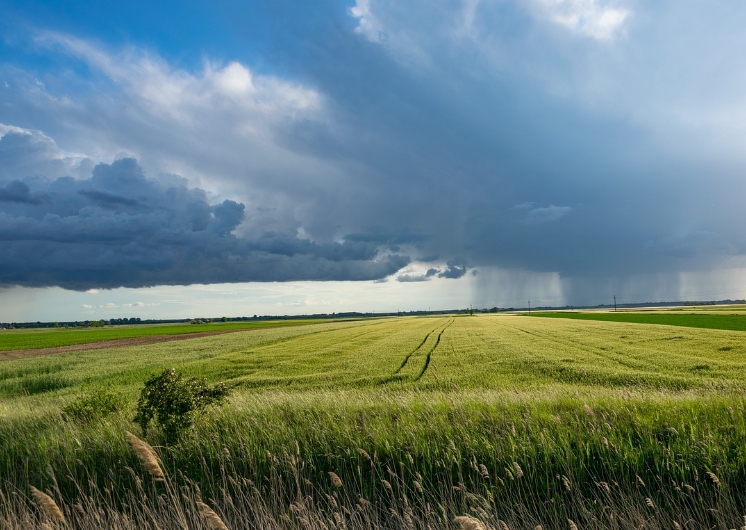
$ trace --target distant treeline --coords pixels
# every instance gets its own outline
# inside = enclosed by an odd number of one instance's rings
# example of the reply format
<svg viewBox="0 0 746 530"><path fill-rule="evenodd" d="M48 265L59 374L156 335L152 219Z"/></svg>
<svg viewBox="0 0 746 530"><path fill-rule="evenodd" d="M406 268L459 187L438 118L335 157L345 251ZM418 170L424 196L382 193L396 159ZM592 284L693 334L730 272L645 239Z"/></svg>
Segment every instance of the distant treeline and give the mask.
<svg viewBox="0 0 746 530"><path fill-rule="evenodd" d="M144 324L199 324L221 322L272 321L293 320L368 318L395 316L410 316L452 314L466 314L473 310L466 309L458 309L454 310L424 311L413 311L378 313L347 312L326 314L294 315L260 315L236 317L207 317L176 319L156 319L122 318L61 322L24 322L0 323L0 328L10 329L74 327L93 327ZM473 312L497 312L497 307L493 310L485 309L479 311L474 309Z"/></svg>
<svg viewBox="0 0 746 530"><path fill-rule="evenodd" d="M260 315L236 317L209 317L174 319L158 319L122 318L61 322L26 322L0 323L0 329L54 328L63 327L69 328L84 327L94 327L141 324L173 324L186 323L199 324L217 322L267 321L354 318L369 318L395 316L414 316L455 314L493 313L515 311L525 311L527 307L509 307L503 308L493 307L480 309L459 309L428 311L407 311L374 313L351 312L302 315ZM617 304L618 308L699 306L714 305L746 304L746 300L728 300L714 301L689 301L633 303ZM594 306L539 306L530 308L537 311L568 309L612 308L614 304L601 304Z"/></svg>

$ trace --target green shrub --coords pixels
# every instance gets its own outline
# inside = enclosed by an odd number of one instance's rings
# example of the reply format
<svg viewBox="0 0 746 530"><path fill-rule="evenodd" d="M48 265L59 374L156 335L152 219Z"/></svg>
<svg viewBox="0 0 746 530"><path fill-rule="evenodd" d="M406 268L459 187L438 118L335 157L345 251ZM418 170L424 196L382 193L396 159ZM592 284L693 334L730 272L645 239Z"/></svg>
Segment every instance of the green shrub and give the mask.
<svg viewBox="0 0 746 530"><path fill-rule="evenodd" d="M221 404L229 392L224 383L218 383L212 387L207 385L205 379L191 378L185 378L173 368L165 369L160 375L154 376L146 381L137 404L137 413L134 421L140 425L145 436L149 427L153 420L160 426L169 444L177 441L181 434L193 424L195 415L203 410L208 406Z"/></svg>
<svg viewBox="0 0 746 530"><path fill-rule="evenodd" d="M121 395L114 393L107 389L99 387L93 389L62 408L63 414L74 419L86 421L102 418L108 415L122 410L126 408L126 399Z"/></svg>

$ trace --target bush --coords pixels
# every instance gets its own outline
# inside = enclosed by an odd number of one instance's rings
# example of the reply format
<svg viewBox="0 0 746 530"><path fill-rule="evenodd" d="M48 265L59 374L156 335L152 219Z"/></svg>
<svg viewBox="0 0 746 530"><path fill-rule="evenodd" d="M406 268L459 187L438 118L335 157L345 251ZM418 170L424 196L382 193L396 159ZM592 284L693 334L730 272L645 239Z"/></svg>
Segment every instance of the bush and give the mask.
<svg viewBox="0 0 746 530"><path fill-rule="evenodd" d="M126 400L123 396L114 393L104 388L94 388L71 403L62 408L63 414L74 419L86 421L91 421L122 410L126 407Z"/></svg>
<svg viewBox="0 0 746 530"><path fill-rule="evenodd" d="M137 413L134 421L140 425L145 436L153 420L160 426L166 438L167 442L172 443L178 440L182 433L193 424L195 415L210 405L220 405L228 394L228 390L223 382L210 387L204 379L192 378L185 378L173 368L164 370L160 375L154 376L146 381L137 404Z"/></svg>

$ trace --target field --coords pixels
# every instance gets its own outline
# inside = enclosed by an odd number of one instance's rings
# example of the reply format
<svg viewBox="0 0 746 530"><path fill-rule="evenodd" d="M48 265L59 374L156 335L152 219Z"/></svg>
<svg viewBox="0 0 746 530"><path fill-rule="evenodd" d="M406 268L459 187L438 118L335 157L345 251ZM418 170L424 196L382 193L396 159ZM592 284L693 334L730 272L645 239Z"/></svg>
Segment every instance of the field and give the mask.
<svg viewBox="0 0 746 530"><path fill-rule="evenodd" d="M697 528L741 528L746 505L746 336L742 331L592 320L499 315L369 320L262 329L143 346L71 353L0 362L0 527L16 530L53 522L56 516L29 493L31 485L52 494L71 528L221 528L198 501L210 505L229 528L454 528L458 516L464 528ZM131 418L143 381L167 367L214 382L225 381L232 390L228 405L208 410L176 444L168 444L156 429L145 437ZM62 408L101 387L121 397L125 409L84 422L61 412ZM153 444L167 479L153 481L124 436L127 430Z"/></svg>
<svg viewBox="0 0 746 530"><path fill-rule="evenodd" d="M553 318L564 318L584 320L594 320L612 322L621 322L645 324L653 324L739 331L746 331L746 312L742 306L736 307L712 309L705 312L701 310L696 312L682 310L619 312L598 311L588 312L573 312L569 311L557 312L534 312L530 316Z"/></svg>
<svg viewBox="0 0 746 530"><path fill-rule="evenodd" d="M256 329L270 327L281 327L319 323L319 320L284 320L280 321L232 322L221 323L158 325L137 325L100 328L83 328L71 329L65 328L51 329L28 329L6 330L0 332L0 351L50 348L112 340L145 337L182 335L187 334Z"/></svg>

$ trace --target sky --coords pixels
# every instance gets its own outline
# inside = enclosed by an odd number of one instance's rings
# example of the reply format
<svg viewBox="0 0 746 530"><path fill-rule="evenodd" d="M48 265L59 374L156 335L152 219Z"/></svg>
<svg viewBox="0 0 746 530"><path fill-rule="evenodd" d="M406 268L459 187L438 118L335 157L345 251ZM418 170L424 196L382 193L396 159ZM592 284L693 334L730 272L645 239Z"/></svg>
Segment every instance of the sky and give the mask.
<svg viewBox="0 0 746 530"><path fill-rule="evenodd" d="M116 2L0 1L0 321L75 320L128 317L165 318L499 307L590 305L613 303L746 298L746 31L746 4L737 1L541 0L427 0Z"/></svg>

